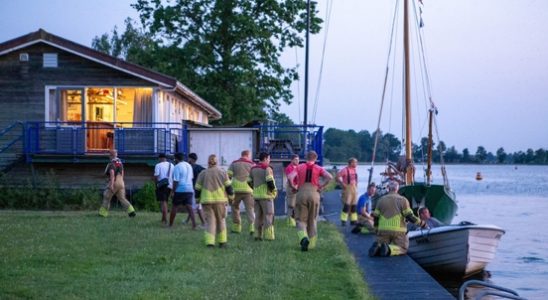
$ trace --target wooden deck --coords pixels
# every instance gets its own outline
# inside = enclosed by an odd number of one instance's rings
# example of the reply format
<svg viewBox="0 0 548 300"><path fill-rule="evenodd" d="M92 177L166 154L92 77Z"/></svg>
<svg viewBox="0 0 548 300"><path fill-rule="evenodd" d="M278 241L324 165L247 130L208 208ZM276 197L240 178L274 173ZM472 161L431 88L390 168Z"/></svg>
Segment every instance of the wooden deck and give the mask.
<svg viewBox="0 0 548 300"><path fill-rule="evenodd" d="M353 228L348 225L344 227L340 226L340 211L341 207L340 196L340 190L325 193L323 203L325 213L324 216L328 221L336 225L344 236L349 249L354 254L356 261L362 269L364 274L364 279L367 283L371 292L380 300L384 299L388 300L395 299L456 299L453 296L407 255L387 258L375 257L372 258L368 256L368 250L375 238L374 235L353 234L349 231Z"/></svg>

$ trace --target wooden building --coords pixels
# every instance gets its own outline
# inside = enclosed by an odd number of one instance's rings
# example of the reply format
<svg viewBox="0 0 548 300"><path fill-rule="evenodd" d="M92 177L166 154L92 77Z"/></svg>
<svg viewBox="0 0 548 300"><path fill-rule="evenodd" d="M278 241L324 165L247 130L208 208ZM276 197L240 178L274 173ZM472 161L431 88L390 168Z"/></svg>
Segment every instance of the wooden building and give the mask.
<svg viewBox="0 0 548 300"><path fill-rule="evenodd" d="M151 178L153 166L159 153L173 154L184 149L187 141L184 121L209 127L209 122L223 117L218 110L174 78L113 57L52 34L41 29L0 44L0 170L7 174L4 178L15 184L25 182L39 174L54 173L62 186L100 185L104 183L103 169L108 159L106 154L109 149L117 149L120 157L126 162L126 185L137 188Z"/></svg>

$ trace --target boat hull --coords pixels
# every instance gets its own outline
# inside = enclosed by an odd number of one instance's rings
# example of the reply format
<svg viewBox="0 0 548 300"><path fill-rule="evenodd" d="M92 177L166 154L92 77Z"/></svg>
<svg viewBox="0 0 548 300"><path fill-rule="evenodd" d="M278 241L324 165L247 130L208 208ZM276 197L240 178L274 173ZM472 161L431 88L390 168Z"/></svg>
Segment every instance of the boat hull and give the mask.
<svg viewBox="0 0 548 300"><path fill-rule="evenodd" d="M458 207L456 203L456 198L454 193L443 185L426 185L422 183L416 183L412 185L401 186L398 192L409 200L412 208L416 209L420 207L427 207L433 216L444 224L451 224L452 220L456 214Z"/></svg>
<svg viewBox="0 0 548 300"><path fill-rule="evenodd" d="M454 275L463 277L467 277L482 271L490 261L494 259L497 247L503 234L505 233L503 229L493 225L475 225L463 224L438 227L430 230L421 230L409 232L409 244L408 255L414 259L418 264L429 272L447 275Z"/></svg>

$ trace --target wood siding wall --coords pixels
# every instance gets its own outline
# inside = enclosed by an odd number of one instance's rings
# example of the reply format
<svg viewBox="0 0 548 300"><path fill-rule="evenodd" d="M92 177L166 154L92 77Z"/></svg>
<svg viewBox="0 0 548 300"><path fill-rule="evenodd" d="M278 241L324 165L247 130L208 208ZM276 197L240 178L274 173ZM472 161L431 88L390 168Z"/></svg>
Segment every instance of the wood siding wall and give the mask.
<svg viewBox="0 0 548 300"><path fill-rule="evenodd" d="M156 87L157 85L116 70L42 43L39 43L23 49L0 56L0 105L4 108L0 110L0 129L8 126L16 121L45 121L45 86L49 85L58 86L125 86ZM43 68L43 53L58 53L58 68ZM19 53L29 53L29 62L19 62Z"/></svg>

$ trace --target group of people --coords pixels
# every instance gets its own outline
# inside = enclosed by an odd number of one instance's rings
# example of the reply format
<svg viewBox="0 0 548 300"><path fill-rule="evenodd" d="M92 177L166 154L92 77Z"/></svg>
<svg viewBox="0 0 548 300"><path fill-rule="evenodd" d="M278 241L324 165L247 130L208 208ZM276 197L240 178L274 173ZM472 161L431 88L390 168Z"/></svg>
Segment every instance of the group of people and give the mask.
<svg viewBox="0 0 548 300"><path fill-rule="evenodd" d="M421 207L418 211L419 217L415 216L406 198L398 194L400 181L394 180L389 180L385 183L389 192L379 198L374 181L368 184L366 192L358 198L357 193L358 176L357 171L357 158L349 158L348 165L337 173L337 181L342 189L342 210L340 216L341 226L345 226L350 218L350 224L354 226L351 232L356 234L361 233L373 233L377 236L376 240L369 249L369 256L393 256L406 254L409 244L409 240L407 236L407 231L422 228L432 228L444 225L440 221L432 217L427 207Z"/></svg>
<svg viewBox="0 0 548 300"><path fill-rule="evenodd" d="M199 166L196 153L190 153L186 162L181 152L174 155L174 164L168 161L166 155L160 154L159 161L154 170L154 181L156 185L156 197L160 205L162 217L161 222L166 226L172 227L178 211L185 207L193 229L197 227L195 214L199 217L205 228L204 240L207 247L214 247L217 243L221 249L227 246L227 228L226 224L227 206L231 205L232 215L231 233L241 233L243 228L239 205L243 202L247 213L248 232L258 241L275 239L274 222L274 200L278 193L268 153L260 153L258 163L253 162L250 150L243 150L240 158L232 162L227 171L219 167L216 155L209 155L207 168ZM331 174L315 163L318 156L316 152L311 151L306 154L306 163L299 164L299 157L295 155L286 169L287 185L288 224L297 228L297 233L301 250L306 251L315 247L317 242L317 219L320 203L320 192L332 178ZM125 197L123 164L117 156L116 150L111 150L110 161L105 171L109 183L103 194L103 203L99 211L100 216L107 217L111 199L115 194L132 218L136 215L135 210ZM172 207L168 217L168 201L172 197Z"/></svg>
<svg viewBox="0 0 548 300"><path fill-rule="evenodd" d="M250 150L243 150L240 158L232 162L226 171L219 167L216 155L209 155L207 169L196 163L198 158L195 153L188 154L188 163L180 152L174 155L175 164L170 163L165 155L159 155L159 161L154 170L154 180L156 184L156 197L160 204L162 216L161 223L172 228L177 212L185 207L193 229L197 228L194 210L205 227L204 241L207 247L214 247L216 243L222 248L227 246L227 228L226 224L227 206L230 205L232 210L231 233L241 233L243 228L239 204L244 203L247 214L248 226L246 231L258 241L275 239L274 220L274 200L278 193L268 153L260 153L258 163L253 162ZM375 233L378 237L369 250L369 256L383 256L402 255L407 252L409 242L406 232L411 229L441 226L441 222L431 217L429 210L424 207L419 210L419 217L415 216L406 198L398 194L399 181L391 181L387 182L388 193L377 199L376 183L369 183L366 192L358 198L357 187L358 182L357 167L357 159L350 158L347 166L336 174L336 180L342 188L342 210L340 216L341 226L345 226L349 220L354 233ZM316 152L310 150L306 155L306 163L300 163L297 155L291 156L291 161L285 170L286 182L287 221L289 226L296 227L299 244L302 252L317 247L317 219L319 212L321 192L332 179L332 175L316 163L318 156ZM108 180L99 214L107 218L111 198L115 195L124 207L131 218L136 216L135 210L125 197L124 174L123 164L117 156L116 150L110 150L110 161L105 170ZM168 201L172 197L172 208L168 218Z"/></svg>

